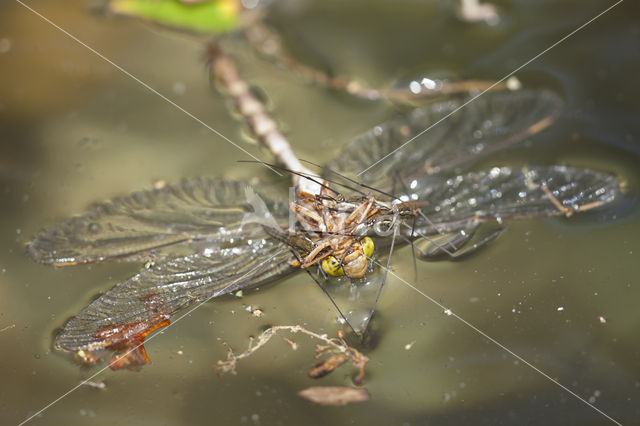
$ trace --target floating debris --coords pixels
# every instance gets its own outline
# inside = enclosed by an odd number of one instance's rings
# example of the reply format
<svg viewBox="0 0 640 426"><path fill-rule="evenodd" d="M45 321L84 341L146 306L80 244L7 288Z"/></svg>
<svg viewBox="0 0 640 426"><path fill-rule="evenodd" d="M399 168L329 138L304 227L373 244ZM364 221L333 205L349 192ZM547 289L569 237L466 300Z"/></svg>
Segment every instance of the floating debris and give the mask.
<svg viewBox="0 0 640 426"><path fill-rule="evenodd" d="M310 377L315 379L323 377L329 374L342 365L347 362L349 358L344 354L341 353L332 355L326 359L309 369L308 374Z"/></svg>
<svg viewBox="0 0 640 426"><path fill-rule="evenodd" d="M83 385L94 388L104 390L108 387L104 381L98 382L89 381L86 381L82 382L82 386Z"/></svg>
<svg viewBox="0 0 640 426"><path fill-rule="evenodd" d="M483 22L491 26L497 25L500 21L500 17L496 6L487 2L480 3L480 0L461 0L460 5L457 11L457 15L460 20L464 22L473 23Z"/></svg>
<svg viewBox="0 0 640 426"><path fill-rule="evenodd" d="M166 187L167 186L167 182L163 180L157 180L153 182L153 188L159 190L160 190Z"/></svg>
<svg viewBox="0 0 640 426"><path fill-rule="evenodd" d="M518 90L522 88L522 84L519 79L515 76L511 76L506 80L505 84L508 90L512 90L513 91Z"/></svg>
<svg viewBox="0 0 640 426"><path fill-rule="evenodd" d="M1 39L0 40L0 54L8 53L11 49L12 47L12 43L11 39L7 38L3 38Z"/></svg>
<svg viewBox="0 0 640 426"><path fill-rule="evenodd" d="M296 324L295 326L272 326L259 335L257 339L251 336L248 349L239 354L235 354L231 348L228 349L226 360L218 360L214 367L220 375L226 373L237 374L236 367L239 360L250 356L259 349L265 346L268 341L280 331L288 331L292 333L302 333L325 342L325 345L315 344L316 359L328 354L325 360L317 364L309 370L309 375L314 378L324 377L349 360L358 370L357 376L353 378L353 383L359 386L363 382L365 371L369 358L347 344L343 338L344 334L338 331L338 338L329 338L325 335L320 335ZM298 347L297 343L288 339L284 339L295 351Z"/></svg>

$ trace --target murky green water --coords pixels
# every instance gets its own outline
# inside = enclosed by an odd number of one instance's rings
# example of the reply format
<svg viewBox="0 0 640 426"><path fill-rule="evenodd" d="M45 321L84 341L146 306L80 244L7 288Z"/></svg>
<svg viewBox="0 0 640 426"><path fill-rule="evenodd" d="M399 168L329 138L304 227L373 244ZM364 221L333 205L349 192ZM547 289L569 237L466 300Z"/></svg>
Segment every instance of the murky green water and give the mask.
<svg viewBox="0 0 640 426"><path fill-rule="evenodd" d="M157 179L175 182L185 177L210 176L271 178L263 168L234 163L246 156L18 4L7 0L0 5L0 188L2 212L0 258L0 424L16 424L47 405L97 370L82 370L51 348L53 331L95 296L138 270L135 264L111 264L55 269L33 264L24 254L23 244L44 227L84 210L89 204L150 186ZM612 209L567 220L559 218L513 222L506 233L480 253L461 262L420 263L415 286L624 425L640 420L640 368L638 257L640 253L640 217L636 200L639 187L638 79L640 31L633 2L625 2L518 73L527 84L554 87L567 99L566 112L554 127L523 147L493 156L484 165L533 163L587 166L613 172L626 182L627 198ZM399 281L391 279L378 308L376 344L371 350L366 386L373 398L365 404L334 408L316 407L296 397L296 391L314 384L305 375L311 360L312 342L298 338L303 348L295 353L279 340L239 366L239 375L218 378L211 365L226 354L220 339L240 348L265 325L305 323L310 329L333 331L335 313L320 291L302 274L239 299L225 299L203 306L146 345L153 362L138 373L106 371L93 380L107 384L104 390L83 386L49 407L33 424L408 424L607 424L605 417ZM426 75L497 79L517 67L613 3L605 1L503 2L503 22L495 27L464 24L453 19L448 1L282 2L272 18L299 59L375 84L388 85ZM197 40L127 20L103 18L87 2L33 1L28 4L256 155L268 155L242 138L242 126L232 118L222 97L210 89ZM360 101L316 87L256 56L241 42L233 42L244 76L266 92L272 112L283 124L300 157L325 162L341 144L394 114L394 105ZM409 250L398 250L393 263L399 274L414 282ZM322 384L350 384L348 368L322 380ZM245 305L260 306L267 315L257 320L244 310Z"/></svg>

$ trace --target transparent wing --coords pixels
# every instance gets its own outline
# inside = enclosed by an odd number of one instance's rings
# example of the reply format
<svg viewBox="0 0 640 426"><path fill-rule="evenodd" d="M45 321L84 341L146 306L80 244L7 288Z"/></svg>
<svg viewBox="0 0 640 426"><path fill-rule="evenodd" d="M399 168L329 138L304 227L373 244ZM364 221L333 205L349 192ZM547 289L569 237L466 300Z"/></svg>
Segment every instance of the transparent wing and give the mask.
<svg viewBox="0 0 640 426"><path fill-rule="evenodd" d="M470 221L465 223L461 223L460 229L450 229L446 232L437 233L429 235L429 239L423 238L417 238L413 245L418 256L422 259L428 259L440 257L448 253L453 255L473 237L479 224L475 222ZM421 232L419 230L413 229L414 232ZM419 237L421 235L415 234Z"/></svg>
<svg viewBox="0 0 640 426"><path fill-rule="evenodd" d="M466 105L440 123L437 122L463 105L464 100L452 100L413 110L408 114L397 119L376 127L346 146L335 160L329 164L328 168L385 191L391 190L394 180L446 171L464 163L468 163L492 152L514 144L547 127L560 112L562 105L561 99L551 92L540 90L523 90L519 91L487 93ZM361 175L357 174L376 163L376 165ZM413 140L402 148L394 151L409 140Z"/></svg>
<svg viewBox="0 0 640 426"><path fill-rule="evenodd" d="M430 204L422 210L425 215L442 232L450 232L466 227L469 222L556 215L570 215L575 212L588 210L611 202L619 195L619 182L614 176L593 170L560 166L544 166L519 168L496 167L486 171L475 172L450 178L435 176L426 176L416 181L414 192L406 195L411 199L427 200ZM422 220L419 226L423 232L435 232L434 228Z"/></svg>
<svg viewBox="0 0 640 426"><path fill-rule="evenodd" d="M263 188L254 191L246 182L231 181L195 180L150 191L143 191L99 205L83 214L68 220L42 233L28 247L29 254L37 261L48 264L63 265L91 262L120 258L131 258L170 246L160 257L152 256L148 267L133 277L116 285L68 321L56 339L57 346L66 350L83 351L86 362L93 362L109 351L128 352L111 360L112 369L138 367L148 361L143 344L146 335L156 329L167 325L177 312L211 298L270 281L292 271L290 247L265 232L263 222L275 227L287 220L288 206L277 195Z"/></svg>
<svg viewBox="0 0 640 426"><path fill-rule="evenodd" d="M263 232L259 227L242 228L242 221L245 214L253 212L254 207L248 204L246 191L250 184L240 181L226 181L201 179L168 186L161 189L142 191L98 205L85 213L61 223L37 236L28 246L28 252L33 259L43 264L65 265L101 261L116 258L124 258L168 246L202 240L222 243L242 235L249 235L253 232ZM278 195L265 189L256 189L256 193L265 201L267 209L279 220L287 216L287 206Z"/></svg>
<svg viewBox="0 0 640 426"><path fill-rule="evenodd" d="M132 347L134 343L142 343L145 336L167 320L177 312L204 301L245 288L263 284L296 270L289 265L291 254L288 246L274 239L248 240L244 239L231 246L223 247L216 246L206 249L204 253L182 257L166 258L125 281L118 284L97 299L68 321L56 339L57 346L65 350L78 351L120 350Z"/></svg>

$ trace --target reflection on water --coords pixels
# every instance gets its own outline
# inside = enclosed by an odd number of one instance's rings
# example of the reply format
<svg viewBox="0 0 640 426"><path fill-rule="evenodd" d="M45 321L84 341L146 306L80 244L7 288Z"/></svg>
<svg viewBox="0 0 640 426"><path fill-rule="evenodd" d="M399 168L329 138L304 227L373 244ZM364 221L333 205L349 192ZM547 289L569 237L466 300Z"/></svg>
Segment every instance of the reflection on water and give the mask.
<svg viewBox="0 0 640 426"><path fill-rule="evenodd" d="M244 156L18 5L2 4L0 43L0 110L3 254L0 258L0 332L3 381L0 414L3 423L16 423L61 395L89 374L51 350L52 333L97 294L137 271L137 265L113 264L57 270L33 264L24 256L23 244L42 228L84 210L90 203L151 186L155 179L177 182L184 177L209 176L273 178L265 172L233 163ZM616 172L625 182L629 200L612 211L597 212L568 220L555 218L509 224L508 232L480 253L460 262L419 263L417 287L624 424L640 416L633 401L640 396L638 371L636 258L640 252L636 195L638 191L637 154L637 88L632 87L639 58L631 53L640 28L628 18L633 5L624 4L527 67L521 76L525 84L551 87L561 92L569 105L558 124L526 146L496 155L478 167L523 163L564 164ZM366 404L328 410L300 400L295 392L311 384L305 372L312 362L313 343L302 338L299 352L277 341L239 366L239 376L216 377L211 365L226 354L221 339L240 349L265 325L301 323L314 330L334 331L335 313L320 291L302 274L239 298L226 298L202 307L147 345L153 363L138 373L102 373L93 381L106 383L106 390L83 386L45 412L40 423L202 423L213 418L221 424L377 423L410 424L540 424L603 424L602 416L396 280L392 280L381 299L366 386L373 398ZM458 23L447 3L383 2L283 3L272 17L295 53L304 61L377 84L411 81L429 70L437 76L501 77L607 7L607 2L504 3L504 20L495 27ZM230 117L224 100L209 88L198 42L126 20L105 19L88 11L86 3L32 2L34 7L235 141L241 141L242 127ZM286 71L253 56L241 42L234 42L244 74L268 95L273 113L284 124L301 157L323 162L334 156L339 145L397 112L391 105L359 101L306 84ZM405 248L393 259L397 273L412 281L412 259ZM348 384L350 379L337 371L322 384ZM244 306L259 306L266 316L254 319ZM260 149L247 143L244 147L265 159Z"/></svg>

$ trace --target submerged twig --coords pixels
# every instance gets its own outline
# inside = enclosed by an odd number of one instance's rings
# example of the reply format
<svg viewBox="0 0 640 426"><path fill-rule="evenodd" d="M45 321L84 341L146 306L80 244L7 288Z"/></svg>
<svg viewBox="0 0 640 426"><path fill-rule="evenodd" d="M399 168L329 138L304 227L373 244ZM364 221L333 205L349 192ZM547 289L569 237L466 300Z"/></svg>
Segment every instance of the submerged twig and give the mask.
<svg viewBox="0 0 640 426"><path fill-rule="evenodd" d="M268 341L280 331L288 331L292 333L302 333L323 341L325 345L315 344L316 359L328 355L326 359L309 370L310 378L320 378L330 373L348 360L358 369L358 374L353 380L354 384L361 385L364 379L365 369L369 359L356 349L349 346L344 339L344 333L338 331L338 337L330 338L325 335L321 335L306 329L299 325L291 326L281 325L283 326L273 326L264 331L256 338L251 337L248 348L243 352L239 354L234 353L232 349L228 349L226 360L218 360L214 368L222 374L226 373L237 374L236 367L239 360L249 357L255 352L266 345ZM285 338L294 351L298 348L297 343Z"/></svg>
<svg viewBox="0 0 640 426"><path fill-rule="evenodd" d="M413 81L405 87L391 88L378 88L368 87L355 80L351 79L332 76L325 72L302 63L293 57L287 50L278 34L262 21L262 15L254 15L249 19L245 19L244 32L247 39L256 51L286 68L296 73L306 80L323 87L346 92L351 95L359 98L374 101L384 99L397 102L408 102L476 91L514 89L518 88L519 84L514 80L499 82L480 80L452 81L425 78Z"/></svg>
<svg viewBox="0 0 640 426"><path fill-rule="evenodd" d="M277 123L271 118L262 102L251 92L249 84L240 76L235 61L213 42L208 48L207 55L213 77L222 87L231 98L238 112L246 121L252 133L262 145L266 147L274 156L279 163L298 174L292 174L293 184L305 192L315 194L319 192L319 188L317 184L307 179L300 178L299 174L316 175L307 168L303 166L294 153L288 141L278 127Z"/></svg>

